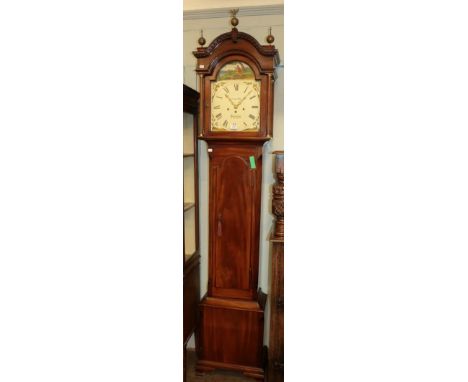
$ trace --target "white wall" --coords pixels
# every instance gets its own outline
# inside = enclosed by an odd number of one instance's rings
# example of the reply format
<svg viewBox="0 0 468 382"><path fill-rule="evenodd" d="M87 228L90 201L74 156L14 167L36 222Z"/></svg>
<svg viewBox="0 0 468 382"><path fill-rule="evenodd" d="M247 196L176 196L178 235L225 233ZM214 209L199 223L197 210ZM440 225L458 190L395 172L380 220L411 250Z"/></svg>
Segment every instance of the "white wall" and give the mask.
<svg viewBox="0 0 468 382"><path fill-rule="evenodd" d="M260 16L239 16L239 31L249 33L262 44L266 44L265 39L268 34L268 28L272 26L272 33L275 37L274 43L280 54L281 63L277 70L278 77L275 83L275 105L273 139L264 146L263 165L263 175L260 250L259 275L259 285L266 294L269 290L269 278L270 246L268 240L272 226L273 218L271 211L271 189L274 182L273 173L273 161L272 150L283 150L283 84L284 80L283 69L284 60L283 37L283 15L268 15ZM228 12L225 18L197 19L184 20L184 41L183 45L184 71L184 83L198 91L198 81L195 71L196 60L192 53L197 47L201 28L207 42L206 47L216 37L221 34L230 31L231 27ZM199 140L199 189L200 221L201 281L201 296L207 292L208 269L207 263L208 259L208 159L205 142ZM265 343L268 344L269 335L269 303L267 303L265 326Z"/></svg>

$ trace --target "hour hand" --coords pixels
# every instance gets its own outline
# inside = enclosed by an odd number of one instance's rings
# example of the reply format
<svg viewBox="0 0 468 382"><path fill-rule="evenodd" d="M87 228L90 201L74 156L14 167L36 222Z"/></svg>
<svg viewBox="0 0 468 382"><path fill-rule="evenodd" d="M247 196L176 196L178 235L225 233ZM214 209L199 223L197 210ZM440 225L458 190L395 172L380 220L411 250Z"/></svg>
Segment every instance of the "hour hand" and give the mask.
<svg viewBox="0 0 468 382"><path fill-rule="evenodd" d="M235 105L235 104L227 94L225 95L226 97L230 102L233 106L235 108L239 107L237 106L239 105Z"/></svg>

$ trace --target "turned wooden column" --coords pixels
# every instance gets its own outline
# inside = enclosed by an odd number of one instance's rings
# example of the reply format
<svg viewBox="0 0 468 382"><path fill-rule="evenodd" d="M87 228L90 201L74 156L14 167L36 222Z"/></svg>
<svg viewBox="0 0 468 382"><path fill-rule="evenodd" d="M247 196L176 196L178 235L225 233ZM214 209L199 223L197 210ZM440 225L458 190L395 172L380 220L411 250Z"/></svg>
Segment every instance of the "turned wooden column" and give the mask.
<svg viewBox="0 0 468 382"><path fill-rule="evenodd" d="M272 153L275 154L275 169L277 181L273 186L272 205L272 211L276 218L274 227L273 232L273 238L278 239L284 239L284 151L276 151Z"/></svg>
<svg viewBox="0 0 468 382"><path fill-rule="evenodd" d="M284 359L284 151L275 151L275 171L277 181L273 187L272 202L272 210L275 217L275 221L270 239L272 252L271 253L272 258L271 289L270 330L269 353L269 382L276 382L283 381Z"/></svg>

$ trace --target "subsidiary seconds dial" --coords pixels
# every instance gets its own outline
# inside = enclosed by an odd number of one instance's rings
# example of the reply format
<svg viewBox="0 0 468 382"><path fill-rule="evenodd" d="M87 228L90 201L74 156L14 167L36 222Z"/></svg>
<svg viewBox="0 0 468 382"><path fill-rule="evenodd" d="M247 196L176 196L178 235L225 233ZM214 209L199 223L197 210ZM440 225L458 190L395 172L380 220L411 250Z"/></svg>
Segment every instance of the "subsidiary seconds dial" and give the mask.
<svg viewBox="0 0 468 382"><path fill-rule="evenodd" d="M258 131L260 124L260 81L252 80L233 80L216 81L212 83L211 92L211 131Z"/></svg>

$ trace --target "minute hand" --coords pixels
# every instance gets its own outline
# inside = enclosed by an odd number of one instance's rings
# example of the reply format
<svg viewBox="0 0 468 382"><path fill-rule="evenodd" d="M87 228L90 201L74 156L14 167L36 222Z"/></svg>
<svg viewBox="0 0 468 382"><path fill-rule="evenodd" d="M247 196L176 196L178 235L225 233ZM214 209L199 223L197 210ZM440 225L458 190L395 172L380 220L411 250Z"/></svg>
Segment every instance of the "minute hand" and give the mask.
<svg viewBox="0 0 468 382"><path fill-rule="evenodd" d="M239 102L236 107L236 108L240 106L243 101L249 96L252 91L251 89Z"/></svg>

